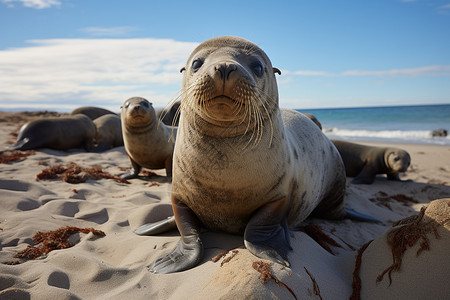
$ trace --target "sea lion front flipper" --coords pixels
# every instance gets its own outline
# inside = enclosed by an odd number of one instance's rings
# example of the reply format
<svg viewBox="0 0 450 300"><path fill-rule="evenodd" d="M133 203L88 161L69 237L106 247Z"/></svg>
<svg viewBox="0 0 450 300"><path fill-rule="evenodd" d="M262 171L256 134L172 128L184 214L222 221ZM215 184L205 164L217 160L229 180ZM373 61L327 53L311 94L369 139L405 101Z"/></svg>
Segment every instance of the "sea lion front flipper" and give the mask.
<svg viewBox="0 0 450 300"><path fill-rule="evenodd" d="M163 220L157 222L145 224L141 226L134 230L134 232L138 235L154 235L166 232L171 230L177 228L175 219L174 215L169 217Z"/></svg>
<svg viewBox="0 0 450 300"><path fill-rule="evenodd" d="M152 263L148 268L149 271L153 273L160 273L164 274L182 271L189 269L197 265L202 259L204 250L202 242L199 235L200 227L200 223L193 211L181 201L172 196L172 205L175 217L176 223L181 235L181 238L174 249L168 254Z"/></svg>
<svg viewBox="0 0 450 300"><path fill-rule="evenodd" d="M287 258L288 251L292 249L290 244L289 231L286 218L284 200L286 199L280 199L280 200L268 203L258 209L247 224L244 235L244 243L247 249L253 254L264 259L268 259L289 267L290 264Z"/></svg>
<svg viewBox="0 0 450 300"><path fill-rule="evenodd" d="M388 180L398 181L402 181L401 180L398 173L387 173L387 176Z"/></svg>
<svg viewBox="0 0 450 300"><path fill-rule="evenodd" d="M370 163L366 163L361 171L352 181L353 184L372 184L374 181L376 175L376 171L374 167L372 167Z"/></svg>
<svg viewBox="0 0 450 300"><path fill-rule="evenodd" d="M120 178L125 179L130 179L137 178L142 168L142 167L133 160L130 157L130 159L132 166L131 171L120 176Z"/></svg>

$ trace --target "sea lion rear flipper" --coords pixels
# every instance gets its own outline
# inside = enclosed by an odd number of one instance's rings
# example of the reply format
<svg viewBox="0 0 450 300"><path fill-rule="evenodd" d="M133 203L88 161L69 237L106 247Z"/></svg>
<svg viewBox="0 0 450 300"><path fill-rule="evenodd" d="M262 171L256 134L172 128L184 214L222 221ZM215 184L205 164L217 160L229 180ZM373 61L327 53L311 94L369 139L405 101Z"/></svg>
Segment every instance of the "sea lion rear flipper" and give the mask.
<svg viewBox="0 0 450 300"><path fill-rule="evenodd" d="M138 235L155 235L157 234L166 232L176 228L175 216L171 216L167 218L163 220L157 222L145 224L141 226L134 230L134 232Z"/></svg>
<svg viewBox="0 0 450 300"><path fill-rule="evenodd" d="M29 148L25 149L24 145L25 146L29 141L29 138L24 138L16 142L16 144L9 146L5 149L9 150L29 150L27 149Z"/></svg>
<svg viewBox="0 0 450 300"><path fill-rule="evenodd" d="M346 216L345 217L350 219L359 221L368 222L381 223L383 222L371 216L363 214L351 209L346 208L344 209L346 214Z"/></svg>
<svg viewBox="0 0 450 300"><path fill-rule="evenodd" d="M287 258L288 251L292 249L290 244L289 231L287 224L286 215L283 213L284 207L283 199L266 204L258 209L252 217L246 227L244 235L244 243L246 247L250 252L259 257L264 259L268 259L289 267L290 264Z"/></svg>
<svg viewBox="0 0 450 300"><path fill-rule="evenodd" d="M353 184L372 184L375 178L376 174L376 170L372 167L370 163L366 163L361 171L352 181Z"/></svg>
<svg viewBox="0 0 450 300"><path fill-rule="evenodd" d="M182 271L189 269L197 265L202 259L204 250L202 242L199 235L200 227L200 223L194 212L182 202L172 196L172 204L177 226L180 232L181 237L175 248L167 255L157 260L148 266L148 270L153 273L160 273L164 274Z"/></svg>

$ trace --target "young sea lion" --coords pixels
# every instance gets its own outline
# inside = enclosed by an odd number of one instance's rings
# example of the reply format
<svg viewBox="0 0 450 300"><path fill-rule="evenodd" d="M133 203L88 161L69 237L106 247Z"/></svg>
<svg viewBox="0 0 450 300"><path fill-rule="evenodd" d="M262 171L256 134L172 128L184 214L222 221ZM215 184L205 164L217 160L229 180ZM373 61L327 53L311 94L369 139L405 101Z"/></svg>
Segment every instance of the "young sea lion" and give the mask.
<svg viewBox="0 0 450 300"><path fill-rule="evenodd" d="M176 128L173 129L158 121L156 117L155 111L151 103L145 99L140 97L134 97L125 101L121 109L122 132L124 141L125 149L131 161L132 169L129 174L122 175L122 178L128 179L137 177L142 167L153 169L160 169L165 168L167 176L172 176L172 159L175 141L176 132Z"/></svg>
<svg viewBox="0 0 450 300"><path fill-rule="evenodd" d="M339 140L332 140L332 141L338 150L343 160L347 176L351 177L355 177L352 181L352 183L359 184L372 184L377 174L386 174L389 180L400 180L399 175L400 172L405 172L409 166L411 161L409 153L406 151L401 149L389 147L377 147L365 145Z"/></svg>
<svg viewBox="0 0 450 300"><path fill-rule="evenodd" d="M97 131L95 140L96 146L95 150L99 152L103 151L108 150L114 147L118 147L124 145L122 133L121 118L114 114L107 114L98 118L93 121L96 127Z"/></svg>

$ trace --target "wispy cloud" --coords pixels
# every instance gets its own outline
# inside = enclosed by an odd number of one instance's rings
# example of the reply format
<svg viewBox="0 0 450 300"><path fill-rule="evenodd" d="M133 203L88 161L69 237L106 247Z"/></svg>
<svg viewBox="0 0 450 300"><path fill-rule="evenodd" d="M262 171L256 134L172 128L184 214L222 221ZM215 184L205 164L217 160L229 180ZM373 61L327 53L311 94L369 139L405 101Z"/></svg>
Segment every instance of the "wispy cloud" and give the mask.
<svg viewBox="0 0 450 300"><path fill-rule="evenodd" d="M80 31L95 37L121 37L125 36L130 33L137 30L137 28L135 27L127 26L124 26L120 27L112 27L108 28L96 27L89 27L81 29L80 30Z"/></svg>
<svg viewBox="0 0 450 300"><path fill-rule="evenodd" d="M315 76L328 77L351 76L363 76L365 77L369 76L376 77L427 77L434 76L432 77L444 76L446 77L450 76L450 65L437 65L435 66L428 66L412 68L393 69L387 70L349 70L338 73L334 73L319 71L294 71L282 70L283 74L290 76Z"/></svg>
<svg viewBox="0 0 450 300"><path fill-rule="evenodd" d="M74 107L84 103L92 103L118 106L129 96L155 96L156 104L163 105L171 98L180 87L181 77L179 70L185 63L190 53L197 44L166 39L54 39L29 41L30 47L2 50L0 52L0 107L11 107L20 104L30 107L35 106L45 107L63 102L65 107ZM161 94L164 86L172 86L170 96ZM159 93L152 90L152 86L158 86Z"/></svg>
<svg viewBox="0 0 450 300"><path fill-rule="evenodd" d="M450 4L446 4L448 5L439 6L437 9L437 12L440 14L450 14Z"/></svg>
<svg viewBox="0 0 450 300"><path fill-rule="evenodd" d="M23 6L36 9L43 9L48 8L54 6L60 6L62 2L55 0L0 0L4 3L8 5L7 6L13 7L16 2L20 2Z"/></svg>

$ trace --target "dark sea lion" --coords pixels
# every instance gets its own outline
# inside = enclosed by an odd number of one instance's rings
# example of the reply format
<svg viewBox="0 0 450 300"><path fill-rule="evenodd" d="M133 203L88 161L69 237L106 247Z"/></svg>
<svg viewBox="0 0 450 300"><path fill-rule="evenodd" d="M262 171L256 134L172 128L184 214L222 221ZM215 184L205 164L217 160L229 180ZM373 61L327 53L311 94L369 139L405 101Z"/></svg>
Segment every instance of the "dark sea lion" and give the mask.
<svg viewBox="0 0 450 300"><path fill-rule="evenodd" d="M279 69L273 68L267 55L256 45L241 38L227 36L208 40L197 47L187 61L183 80L180 125L174 152L172 195L172 205L175 219L181 238L177 245L168 255L157 260L148 267L150 271L156 273L169 273L188 269L199 263L204 253L200 233L201 223L209 229L234 233L244 233L244 244L249 251L259 257L269 259L288 266L287 254L290 249L289 228L295 228L310 215L340 220L346 216L343 204L346 180L342 159L333 144L309 118L293 110L279 109L277 85L274 73L280 73ZM171 228L172 217L161 222L137 229L137 234L160 232L161 227Z"/></svg>
<svg viewBox="0 0 450 300"><path fill-rule="evenodd" d="M85 107L80 107L76 109L71 112L71 115L79 114L83 114L87 116L92 120L94 120L104 115L111 114L116 115L118 115L113 112L103 108L91 106L83 106Z"/></svg>
<svg viewBox="0 0 450 300"><path fill-rule="evenodd" d="M7 149L16 150L27 150L39 148L49 148L59 150L64 150L84 146L87 151L91 151L93 147L96 130L94 123L87 116L80 114L70 116L53 118L45 118L31 121L24 125L20 130L16 144L8 147Z"/></svg>
<svg viewBox="0 0 450 300"><path fill-rule="evenodd" d="M179 113L177 113L179 109L181 102L177 101L170 105L170 107L158 110L156 113L157 118L165 124L171 126L178 126L179 124Z"/></svg>
<svg viewBox="0 0 450 300"><path fill-rule="evenodd" d="M155 111L151 103L145 99L140 97L134 97L125 101L121 109L122 131L125 149L131 161L132 169L129 174L122 175L122 178L128 179L137 177L142 167L153 169L161 169L165 168L167 176L172 176L172 160L177 129L169 127L159 121L156 117Z"/></svg>
<svg viewBox="0 0 450 300"><path fill-rule="evenodd" d="M411 161L409 153L406 151L401 149L388 147L377 147L359 144L338 140L332 140L332 141L338 150L343 160L347 176L351 177L355 177L352 181L352 183L359 184L372 184L377 174L386 174L389 180L400 180L399 175L400 172L405 172L409 166Z"/></svg>
<svg viewBox="0 0 450 300"><path fill-rule="evenodd" d="M96 146L95 150L101 152L112 148L117 147L124 145L122 133L121 118L114 114L106 114L94 120L93 122L95 125L97 130L95 140Z"/></svg>
<svg viewBox="0 0 450 300"><path fill-rule="evenodd" d="M308 117L310 119L322 130L322 126L320 122L313 114L309 113L304 113L304 115Z"/></svg>

